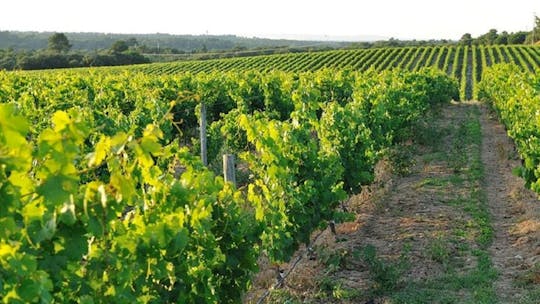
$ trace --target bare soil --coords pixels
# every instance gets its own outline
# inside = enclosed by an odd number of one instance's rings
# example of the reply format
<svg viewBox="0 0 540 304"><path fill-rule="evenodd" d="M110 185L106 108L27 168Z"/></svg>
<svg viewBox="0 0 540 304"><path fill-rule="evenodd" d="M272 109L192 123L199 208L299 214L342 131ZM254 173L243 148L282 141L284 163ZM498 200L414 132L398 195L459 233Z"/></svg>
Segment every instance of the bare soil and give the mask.
<svg viewBox="0 0 540 304"><path fill-rule="evenodd" d="M527 277L534 265L540 262L540 204L535 193L525 188L523 179L512 174L512 169L521 165L520 161L511 139L507 136L504 128L496 119L495 115L488 110L486 106L482 106L481 120L483 137L482 158L485 168L485 186L495 235L493 243L489 250L491 254L492 260L500 275L495 285L502 303L514 303L522 297L524 290L515 285ZM534 278L536 284L540 284L540 273L533 274Z"/></svg>

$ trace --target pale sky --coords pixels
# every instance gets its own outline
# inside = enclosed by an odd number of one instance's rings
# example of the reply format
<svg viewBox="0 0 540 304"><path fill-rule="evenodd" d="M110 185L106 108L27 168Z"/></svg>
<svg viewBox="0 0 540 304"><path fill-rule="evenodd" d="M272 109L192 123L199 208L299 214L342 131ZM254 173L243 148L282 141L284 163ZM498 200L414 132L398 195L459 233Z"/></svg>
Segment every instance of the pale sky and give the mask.
<svg viewBox="0 0 540 304"><path fill-rule="evenodd" d="M290 37L294 35L323 36L358 36L373 35L406 39L459 39L463 33L469 32L475 37L493 28L507 31L532 30L535 13L540 15L540 0L514 0L510 1L490 0L402 0L373 0L369 1L355 0L310 1L304 0L221 0L175 0L129 0L2 0L0 4L0 30L129 33L216 34L231 34L250 37Z"/></svg>

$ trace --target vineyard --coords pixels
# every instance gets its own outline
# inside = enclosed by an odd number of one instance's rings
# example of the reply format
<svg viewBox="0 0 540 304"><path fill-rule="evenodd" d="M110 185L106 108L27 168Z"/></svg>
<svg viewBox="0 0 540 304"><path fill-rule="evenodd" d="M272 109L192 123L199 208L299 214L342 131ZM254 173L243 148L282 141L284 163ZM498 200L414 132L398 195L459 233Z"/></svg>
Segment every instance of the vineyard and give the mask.
<svg viewBox="0 0 540 304"><path fill-rule="evenodd" d="M340 50L323 52L287 54L200 61L192 61L173 63L167 63L133 66L131 70L157 75L190 72L194 73L218 71L222 72L233 71L254 70L264 72L275 70L290 72L316 71L324 68L341 69L345 68L360 71L366 71L371 68L377 71L398 68L415 71L425 67L434 67L457 79L460 85L460 96L462 100L478 99L478 84L481 79L483 70L495 64L502 63L514 64L523 70L531 72L540 67L540 47L518 45L498 46L441 46L347 50Z"/></svg>
<svg viewBox="0 0 540 304"><path fill-rule="evenodd" d="M327 70L313 73L257 72L162 76L151 76L129 72L119 75L107 73L0 73L0 80L0 244L0 296L5 303L41 302L124 303L144 302L217 303L238 302L248 286L259 256L263 253L274 261L288 261L299 245L309 243L311 232L326 225L327 221L345 218L335 209L345 198L373 180L374 165L391 145L409 138L417 120L433 107L457 97L457 84L439 71L358 72ZM237 154L240 159L238 188L215 175L222 173L213 164L223 152ZM197 128L203 100L208 122L208 168L198 158Z"/></svg>
<svg viewBox="0 0 540 304"><path fill-rule="evenodd" d="M479 91L480 98L491 105L496 111L501 121L505 125L509 135L513 140L523 162L523 166L517 169L518 175L525 179L527 186L534 190L535 192L540 193L540 158L538 154L540 147L539 117L540 113L540 79L539 75L525 73L514 66L510 65L503 65L489 70L485 75L485 80L481 85Z"/></svg>
<svg viewBox="0 0 540 304"><path fill-rule="evenodd" d="M440 46L432 47L346 50L132 66L125 68L86 69L45 72L0 72L0 295L3 303L239 303L251 286L261 256L274 263L289 262L300 247L310 248L313 233L353 218L342 204L374 182L379 162L404 160L397 151L417 142L430 142L452 135L447 144L423 165L442 155L435 167L440 169L444 160L450 169L444 185L456 182L455 194L472 196L463 214L453 213L449 217L466 217L469 221L453 230L457 251L471 253L478 265L471 279L483 287L492 285L495 276L487 248L494 236L484 196L480 152L481 139L478 109L465 110L452 117L460 126L431 127L427 117L441 115L453 100L482 99L493 108L514 141L524 165L515 170L535 192L540 192L539 82L540 48L524 46ZM234 183L224 179L223 155L236 156ZM473 290L473 299L495 299L488 286L480 292ZM385 269L368 250L363 253L375 268ZM433 182L432 175L412 187L417 190ZM448 286L471 285L461 277ZM455 205L466 199L441 197ZM433 133L428 141L418 137L421 132Z"/></svg>

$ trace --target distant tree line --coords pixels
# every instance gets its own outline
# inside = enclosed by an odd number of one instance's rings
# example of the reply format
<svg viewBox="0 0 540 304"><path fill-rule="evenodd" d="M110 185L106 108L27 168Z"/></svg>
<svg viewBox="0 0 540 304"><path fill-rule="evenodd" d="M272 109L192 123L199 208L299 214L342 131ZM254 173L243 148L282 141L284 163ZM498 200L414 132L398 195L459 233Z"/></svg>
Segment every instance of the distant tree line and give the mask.
<svg viewBox="0 0 540 304"><path fill-rule="evenodd" d="M278 46L299 47L305 47L315 45L322 45L334 48L344 47L350 43L344 42L322 41L305 41L295 40L239 37L234 35L182 35L160 34L116 34L94 33L65 33L75 51L81 50L92 51L107 49L114 43L119 40L127 41L131 39L138 41L141 53L163 54L170 53L182 54L231 50L235 48L253 49L260 48L274 48ZM55 33L48 32L26 32L0 31L0 49L4 49L11 48L15 50L24 50L28 51L33 50L43 49L47 47L49 37Z"/></svg>
<svg viewBox="0 0 540 304"><path fill-rule="evenodd" d="M521 31L508 33L506 30L500 33L495 29L491 29L486 33L475 38L474 39L470 33L464 33L459 41L460 44L465 45L501 45L524 44L534 44L540 42L540 18L535 15L535 23L533 31Z"/></svg>
<svg viewBox="0 0 540 304"><path fill-rule="evenodd" d="M489 32L479 36L474 39L470 33L465 33L459 41L460 44L465 45L502 45L521 44L525 44L528 40L529 32L522 31L518 32L509 33L505 31L500 33L495 29L491 29Z"/></svg>
<svg viewBox="0 0 540 304"><path fill-rule="evenodd" d="M279 40L252 38L241 38L234 36L219 36L219 39L211 36L205 38L212 48L208 47L206 43L202 43L199 48L188 51L159 45L149 46L139 42L136 38L119 35L113 35L127 38L111 42L105 49L89 51L85 50L73 50L73 43L65 33L54 33L47 38L47 43L43 48L35 50L22 50L11 47L0 50L0 69L13 70L17 69L26 70L99 66L127 65L132 64L162 61L189 60L196 60L263 55L282 53L329 50L350 45L346 42L319 42L309 41L310 45L305 41ZM213 49L216 45L215 41L225 40L232 37L233 41L253 40L261 42L259 47L251 48L239 45L225 44L222 47L231 47L227 49ZM0 32L0 46L4 43L2 35L8 33L13 37L12 32ZM42 36L30 36L30 40Z"/></svg>
<svg viewBox="0 0 540 304"><path fill-rule="evenodd" d="M91 52L83 51L71 52L72 45L64 33L55 33L49 37L46 49L27 51L18 51L11 49L0 50L0 70L30 70L64 68L125 65L151 62L150 60L136 50L137 43L135 39L126 41L120 40L115 42L109 49Z"/></svg>

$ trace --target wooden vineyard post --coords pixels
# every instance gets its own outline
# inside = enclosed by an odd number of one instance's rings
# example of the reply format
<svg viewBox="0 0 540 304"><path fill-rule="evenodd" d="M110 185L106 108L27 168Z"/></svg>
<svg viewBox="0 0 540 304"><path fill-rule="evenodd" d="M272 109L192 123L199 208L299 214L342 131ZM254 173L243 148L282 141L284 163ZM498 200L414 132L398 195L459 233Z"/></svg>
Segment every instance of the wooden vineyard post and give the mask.
<svg viewBox="0 0 540 304"><path fill-rule="evenodd" d="M207 147L206 126L206 107L204 102L201 102L200 113L200 130L201 160L204 166L208 166L207 155Z"/></svg>
<svg viewBox="0 0 540 304"><path fill-rule="evenodd" d="M233 154L224 154L223 157L223 166L224 178L226 182L230 182L236 187L235 165L235 158Z"/></svg>

